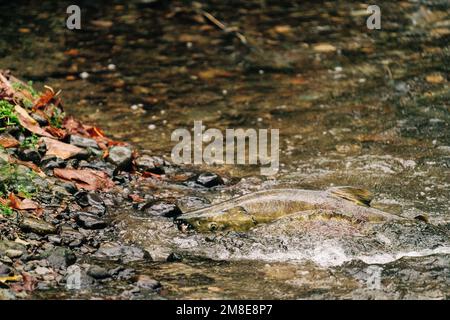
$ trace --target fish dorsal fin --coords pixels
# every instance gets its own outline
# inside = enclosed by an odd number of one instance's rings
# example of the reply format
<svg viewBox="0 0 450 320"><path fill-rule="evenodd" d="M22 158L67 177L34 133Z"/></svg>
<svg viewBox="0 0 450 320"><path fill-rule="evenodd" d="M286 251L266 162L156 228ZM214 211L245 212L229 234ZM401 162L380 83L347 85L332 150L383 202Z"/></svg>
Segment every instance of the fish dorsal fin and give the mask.
<svg viewBox="0 0 450 320"><path fill-rule="evenodd" d="M356 204L364 206L370 206L370 203L373 198L373 194L369 191L365 189L346 186L341 187L334 187L327 190L334 196L353 202Z"/></svg>

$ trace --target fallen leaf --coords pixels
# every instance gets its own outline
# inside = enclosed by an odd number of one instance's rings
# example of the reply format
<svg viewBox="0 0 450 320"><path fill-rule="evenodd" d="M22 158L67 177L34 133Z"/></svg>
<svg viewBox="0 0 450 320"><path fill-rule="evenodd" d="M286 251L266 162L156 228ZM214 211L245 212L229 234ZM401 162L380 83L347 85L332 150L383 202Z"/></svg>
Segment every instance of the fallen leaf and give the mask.
<svg viewBox="0 0 450 320"><path fill-rule="evenodd" d="M17 159L10 155L8 161L13 164L19 164L25 166L29 168L35 172L41 177L46 177L45 173L40 169L37 165L30 161L24 161Z"/></svg>
<svg viewBox="0 0 450 320"><path fill-rule="evenodd" d="M0 136L0 146L4 148L11 148L20 145L20 142L12 136L8 134L3 134L1 135Z"/></svg>
<svg viewBox="0 0 450 320"><path fill-rule="evenodd" d="M229 77L233 74L225 70L213 68L199 72L198 74L199 78L203 79L204 80L208 80L213 79L219 77Z"/></svg>
<svg viewBox="0 0 450 320"><path fill-rule="evenodd" d="M145 201L145 199L144 199L138 195L136 194L129 194L129 196L128 196L133 202L140 203Z"/></svg>
<svg viewBox="0 0 450 320"><path fill-rule="evenodd" d="M284 34L292 32L292 28L288 25L279 25L274 27L274 31L277 33Z"/></svg>
<svg viewBox="0 0 450 320"><path fill-rule="evenodd" d="M45 127L45 130L51 134L53 136L59 138L57 139L62 139L66 137L67 136L67 132L64 129L58 128L52 126L49 126Z"/></svg>
<svg viewBox="0 0 450 320"><path fill-rule="evenodd" d="M65 50L64 54L70 56L78 56L80 53L78 49L70 49L66 51Z"/></svg>
<svg viewBox="0 0 450 320"><path fill-rule="evenodd" d="M24 127L29 131L38 135L46 137L53 137L52 135L40 127L36 120L35 120L29 115L27 111L18 105L15 106L15 111L17 114L20 124Z"/></svg>
<svg viewBox="0 0 450 320"><path fill-rule="evenodd" d="M47 148L46 156L48 155L52 155L65 160L66 159L70 158L84 151L80 148L70 144L64 143L54 139L46 138L44 138L40 139L44 142Z"/></svg>
<svg viewBox="0 0 450 320"><path fill-rule="evenodd" d="M437 84L441 83L445 81L445 79L442 75L438 74L433 74L426 76L426 81L433 84Z"/></svg>
<svg viewBox="0 0 450 320"><path fill-rule="evenodd" d="M0 281L1 283L12 282L17 282L22 280L22 276L18 275L13 275L15 276L0 276Z"/></svg>
<svg viewBox="0 0 450 320"><path fill-rule="evenodd" d="M314 51L318 52L323 53L335 52L337 50L336 47L330 44L324 43L316 45L313 47Z"/></svg>
<svg viewBox="0 0 450 320"><path fill-rule="evenodd" d="M112 27L113 23L112 21L104 20L94 20L90 23L93 25L100 28L108 28Z"/></svg>
<svg viewBox="0 0 450 320"><path fill-rule="evenodd" d="M34 104L33 109L34 110L42 108L48 105L55 96L55 93L52 91L48 89L47 88L46 92L41 95Z"/></svg>
<svg viewBox="0 0 450 320"><path fill-rule="evenodd" d="M39 205L35 202L29 199L24 199L22 200L17 197L12 193L10 193L9 198L10 203L9 204L10 207L17 210L34 210L39 209Z"/></svg>
<svg viewBox="0 0 450 320"><path fill-rule="evenodd" d="M114 182L111 180L105 172L95 170L91 169L67 169L55 168L54 171L54 175L64 180L71 181L75 183L77 187L82 188L88 190L106 190L110 189L115 186Z"/></svg>

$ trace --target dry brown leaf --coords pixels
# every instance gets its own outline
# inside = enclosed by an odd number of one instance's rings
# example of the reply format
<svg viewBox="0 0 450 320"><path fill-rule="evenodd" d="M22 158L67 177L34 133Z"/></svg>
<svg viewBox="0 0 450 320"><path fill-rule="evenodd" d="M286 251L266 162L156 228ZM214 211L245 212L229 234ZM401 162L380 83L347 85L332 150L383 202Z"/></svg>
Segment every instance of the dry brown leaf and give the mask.
<svg viewBox="0 0 450 320"><path fill-rule="evenodd" d="M323 53L335 52L337 50L336 47L330 44L324 43L316 45L313 47L314 51L318 52Z"/></svg>
<svg viewBox="0 0 450 320"><path fill-rule="evenodd" d="M82 169L78 170L74 169L67 169L56 168L54 171L54 175L64 180L72 181L80 188L88 190L106 190L110 189L115 186L114 182L111 180L105 172L95 170L91 169Z"/></svg>
<svg viewBox="0 0 450 320"><path fill-rule="evenodd" d="M17 210L34 210L39 209L39 205L35 202L29 199L24 199L22 200L17 197L12 193L10 193L9 198L10 203L9 204L10 207Z"/></svg>
<svg viewBox="0 0 450 320"><path fill-rule="evenodd" d="M200 79L206 80L213 79L219 77L229 77L233 74L225 70L213 68L199 72L198 75Z"/></svg>
<svg viewBox="0 0 450 320"><path fill-rule="evenodd" d="M70 144L64 143L54 139L46 138L42 138L42 140L45 144L47 148L46 156L48 155L52 155L58 157L62 159L67 159L72 157L82 152L84 150L80 148Z"/></svg>
<svg viewBox="0 0 450 320"><path fill-rule="evenodd" d="M24 127L31 132L41 136L48 137L53 137L52 135L40 127L36 120L35 120L29 115L27 111L18 105L15 106L15 111L17 114L20 124Z"/></svg>
<svg viewBox="0 0 450 320"><path fill-rule="evenodd" d="M20 145L20 142L12 136L8 134L3 134L1 135L0 136L0 146L4 148L11 148Z"/></svg>
<svg viewBox="0 0 450 320"><path fill-rule="evenodd" d="M433 84L437 84L441 83L445 81L445 79L442 75L438 74L433 74L426 76L426 81Z"/></svg>

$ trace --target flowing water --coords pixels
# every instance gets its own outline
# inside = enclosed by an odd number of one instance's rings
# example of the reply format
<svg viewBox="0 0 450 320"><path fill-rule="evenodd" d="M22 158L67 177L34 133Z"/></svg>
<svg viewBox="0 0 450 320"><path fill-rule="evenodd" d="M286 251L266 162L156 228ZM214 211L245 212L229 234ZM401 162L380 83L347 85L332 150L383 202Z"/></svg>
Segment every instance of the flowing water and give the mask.
<svg viewBox="0 0 450 320"><path fill-rule="evenodd" d="M219 235L181 234L169 219L142 219L128 209L118 210L117 220L123 228L123 239L146 246L157 262L135 267L161 281L164 287L163 296L169 298L448 298L450 294L450 251L448 234L450 223L450 157L449 52L450 18L448 1L380 1L382 30L367 30L366 5L361 2L309 1L255 1L207 1L202 8L230 27L234 27L250 41L251 48L245 45L232 33L225 33L200 14L195 4L178 1L79 1L82 12L82 30L71 31L64 28L68 3L1 3L0 8L0 68L8 68L22 78L63 90L66 112L98 125L115 138L131 142L147 153L169 156L174 143L169 137L176 128L192 128L195 120L201 120L207 128L231 128L280 129L280 172L274 177L264 177L257 166L222 166L193 168L217 172L226 180L226 186L212 189L195 189L169 183L142 185L135 187L157 196L175 198L184 212L252 191L280 187L311 189L325 189L334 185L351 185L370 189L375 195L372 206L412 219L419 215L427 216L430 225L388 228L376 239L362 239L344 235L312 236L296 230L270 227L259 233ZM182 262L163 262L164 256L175 250L187 255ZM82 79L81 73L88 73L89 77Z"/></svg>

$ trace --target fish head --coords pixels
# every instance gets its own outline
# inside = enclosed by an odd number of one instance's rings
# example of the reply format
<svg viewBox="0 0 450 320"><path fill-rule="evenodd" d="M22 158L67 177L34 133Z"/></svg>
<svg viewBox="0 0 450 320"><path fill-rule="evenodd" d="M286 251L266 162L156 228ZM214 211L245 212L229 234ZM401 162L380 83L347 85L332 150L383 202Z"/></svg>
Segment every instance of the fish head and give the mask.
<svg viewBox="0 0 450 320"><path fill-rule="evenodd" d="M218 212L206 212L200 213L192 212L179 216L175 221L179 226L200 232L220 232L232 230L235 231L246 231L257 224L255 220L242 206L236 206L231 208L225 209Z"/></svg>

